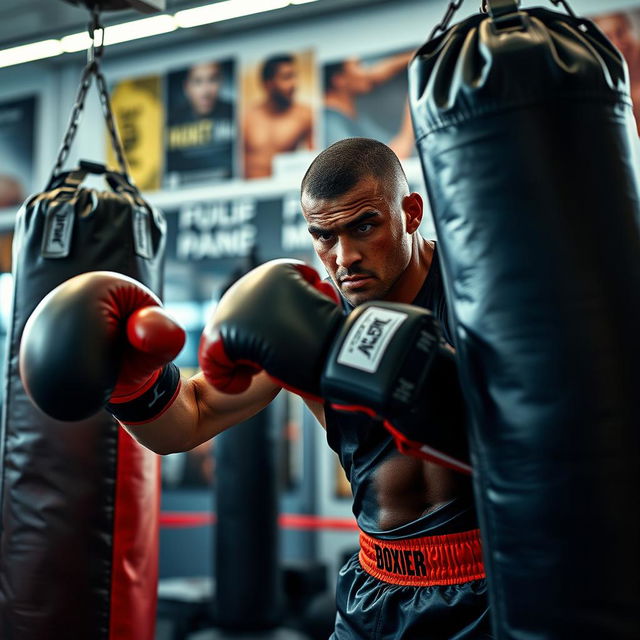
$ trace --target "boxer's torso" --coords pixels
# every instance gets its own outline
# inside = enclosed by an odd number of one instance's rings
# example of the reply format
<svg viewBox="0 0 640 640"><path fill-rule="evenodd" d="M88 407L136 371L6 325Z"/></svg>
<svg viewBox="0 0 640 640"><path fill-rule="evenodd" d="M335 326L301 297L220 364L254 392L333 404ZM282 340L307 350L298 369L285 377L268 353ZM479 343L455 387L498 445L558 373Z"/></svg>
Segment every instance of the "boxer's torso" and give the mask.
<svg viewBox="0 0 640 640"><path fill-rule="evenodd" d="M353 510L361 530L377 537L400 538L424 535L437 535L463 531L477 527L470 478L435 464L403 455L398 452L390 435L382 426L363 414L338 412L325 404L324 409L328 443L337 453L351 485L353 496ZM412 304L431 310L442 325L445 338L450 342L446 303L438 259L434 250L433 260L424 284ZM346 313L352 308L345 303Z"/></svg>

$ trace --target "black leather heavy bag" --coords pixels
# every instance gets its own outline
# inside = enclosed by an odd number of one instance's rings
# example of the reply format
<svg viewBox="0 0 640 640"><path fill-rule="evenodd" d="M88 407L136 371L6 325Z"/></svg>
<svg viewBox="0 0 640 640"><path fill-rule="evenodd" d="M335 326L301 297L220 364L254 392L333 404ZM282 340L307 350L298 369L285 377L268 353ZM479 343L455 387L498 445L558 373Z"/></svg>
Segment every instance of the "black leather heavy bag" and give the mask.
<svg viewBox="0 0 640 640"><path fill-rule="evenodd" d="M635 123L632 115L626 66L619 54L591 22L539 8L519 12L512 0L489 1L490 13L473 16L423 45L410 66L410 98L416 136L440 244L440 252L455 329L460 371L470 412L472 460L496 638L526 640L631 640L640 637L640 510L637 505L640 482L640 243L637 224L639 193L634 168Z"/></svg>
<svg viewBox="0 0 640 640"><path fill-rule="evenodd" d="M106 173L111 189L102 192L81 187L86 171L77 171L58 175L44 192L28 200L18 214L13 247L14 296L1 436L0 516L0 639L5 640L47 640L67 638L77 640L154 640L158 563L159 468L157 456L139 445L104 411L82 422L59 422L45 416L29 401L18 373L19 346L24 324L40 300L52 289L75 274L96 270L116 271L135 278L160 294L165 238L165 222L161 213L150 208L121 174Z"/></svg>

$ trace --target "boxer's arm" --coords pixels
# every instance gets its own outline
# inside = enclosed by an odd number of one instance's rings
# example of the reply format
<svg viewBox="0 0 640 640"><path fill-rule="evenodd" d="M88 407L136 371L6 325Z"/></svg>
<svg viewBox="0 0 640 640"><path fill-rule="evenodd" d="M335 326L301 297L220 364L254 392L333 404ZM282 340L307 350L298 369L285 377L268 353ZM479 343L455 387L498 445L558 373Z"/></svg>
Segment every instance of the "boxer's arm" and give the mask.
<svg viewBox="0 0 640 640"><path fill-rule="evenodd" d="M189 379L183 378L176 399L162 415L153 421L137 425L122 424L136 440L146 447L159 454L165 454L189 450L219 434L226 429L247 420L269 404L279 392L281 387L275 383L263 372L254 376L250 385L243 393L227 394L217 390L207 382L201 373Z"/></svg>
<svg viewBox="0 0 640 640"><path fill-rule="evenodd" d="M324 424L323 408L319 397L319 376L325 356L324 350L343 318L333 288L322 280L314 269L297 261L277 260L253 269L225 292L203 332L199 349L199 362L203 373L187 380L164 383L164 377L134 407L140 409L141 420L127 420L127 413L116 405L111 405L114 412L139 442L158 453L167 453L190 449L215 436L227 428L246 420L269 404L283 386L303 395L318 421ZM177 387L177 395L163 412L150 416L144 407L155 399L154 389L161 393L167 388L167 398Z"/></svg>

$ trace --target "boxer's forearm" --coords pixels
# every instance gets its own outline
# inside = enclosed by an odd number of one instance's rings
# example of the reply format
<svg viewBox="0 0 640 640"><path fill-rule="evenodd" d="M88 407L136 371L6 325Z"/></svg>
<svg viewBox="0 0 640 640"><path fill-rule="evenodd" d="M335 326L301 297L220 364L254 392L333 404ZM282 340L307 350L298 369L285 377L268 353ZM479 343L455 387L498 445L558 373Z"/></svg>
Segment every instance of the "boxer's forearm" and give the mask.
<svg viewBox="0 0 640 640"><path fill-rule="evenodd" d="M227 394L217 391L207 383L201 373L189 379L182 378L180 388L175 399L163 414L154 420L143 424L122 424L126 429L144 446L159 454L166 454L189 450L215 436L231 426L245 421L265 407L278 393L280 388L264 374L256 375L249 389L240 394Z"/></svg>

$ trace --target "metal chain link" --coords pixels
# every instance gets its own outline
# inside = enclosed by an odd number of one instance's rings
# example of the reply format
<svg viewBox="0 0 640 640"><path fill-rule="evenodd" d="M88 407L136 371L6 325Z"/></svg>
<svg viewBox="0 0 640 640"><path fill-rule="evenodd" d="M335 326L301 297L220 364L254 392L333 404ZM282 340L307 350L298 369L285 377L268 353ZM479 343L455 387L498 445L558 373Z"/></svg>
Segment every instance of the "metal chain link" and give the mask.
<svg viewBox="0 0 640 640"><path fill-rule="evenodd" d="M446 31L452 18L457 11L463 4L464 0L452 0L449 4L441 22L436 25L433 29L428 38L428 40L432 40L439 31L444 32Z"/></svg>
<svg viewBox="0 0 640 640"><path fill-rule="evenodd" d="M569 4L567 0L550 0L555 6L561 5L570 16L575 19L579 19Z"/></svg>
<svg viewBox="0 0 640 640"><path fill-rule="evenodd" d="M105 78L98 64L96 64L95 76L100 98L103 113L114 151L121 171L127 178L130 181L124 149L120 138L113 114L107 83Z"/></svg>
<svg viewBox="0 0 640 640"><path fill-rule="evenodd" d="M92 80L95 75L97 88L103 113L113 148L122 174L131 182L128 171L124 150L113 115L107 83L100 66L104 48L104 28L100 23L98 10L94 7L92 14L92 20L87 27L91 41L91 45L88 51L88 61L82 72L79 89L74 104L65 136L52 172L50 182L60 173L69 156L70 150L76 135L80 119L84 109L87 94L91 86ZM96 31L101 31L101 39L100 44L96 46Z"/></svg>
<svg viewBox="0 0 640 640"><path fill-rule="evenodd" d="M67 130L54 167L51 178L53 179L60 171L64 165L69 155L70 149L76 134L80 118L83 111L87 93L91 85L94 68L94 63L89 63L85 67L82 73L80 85L71 114Z"/></svg>

